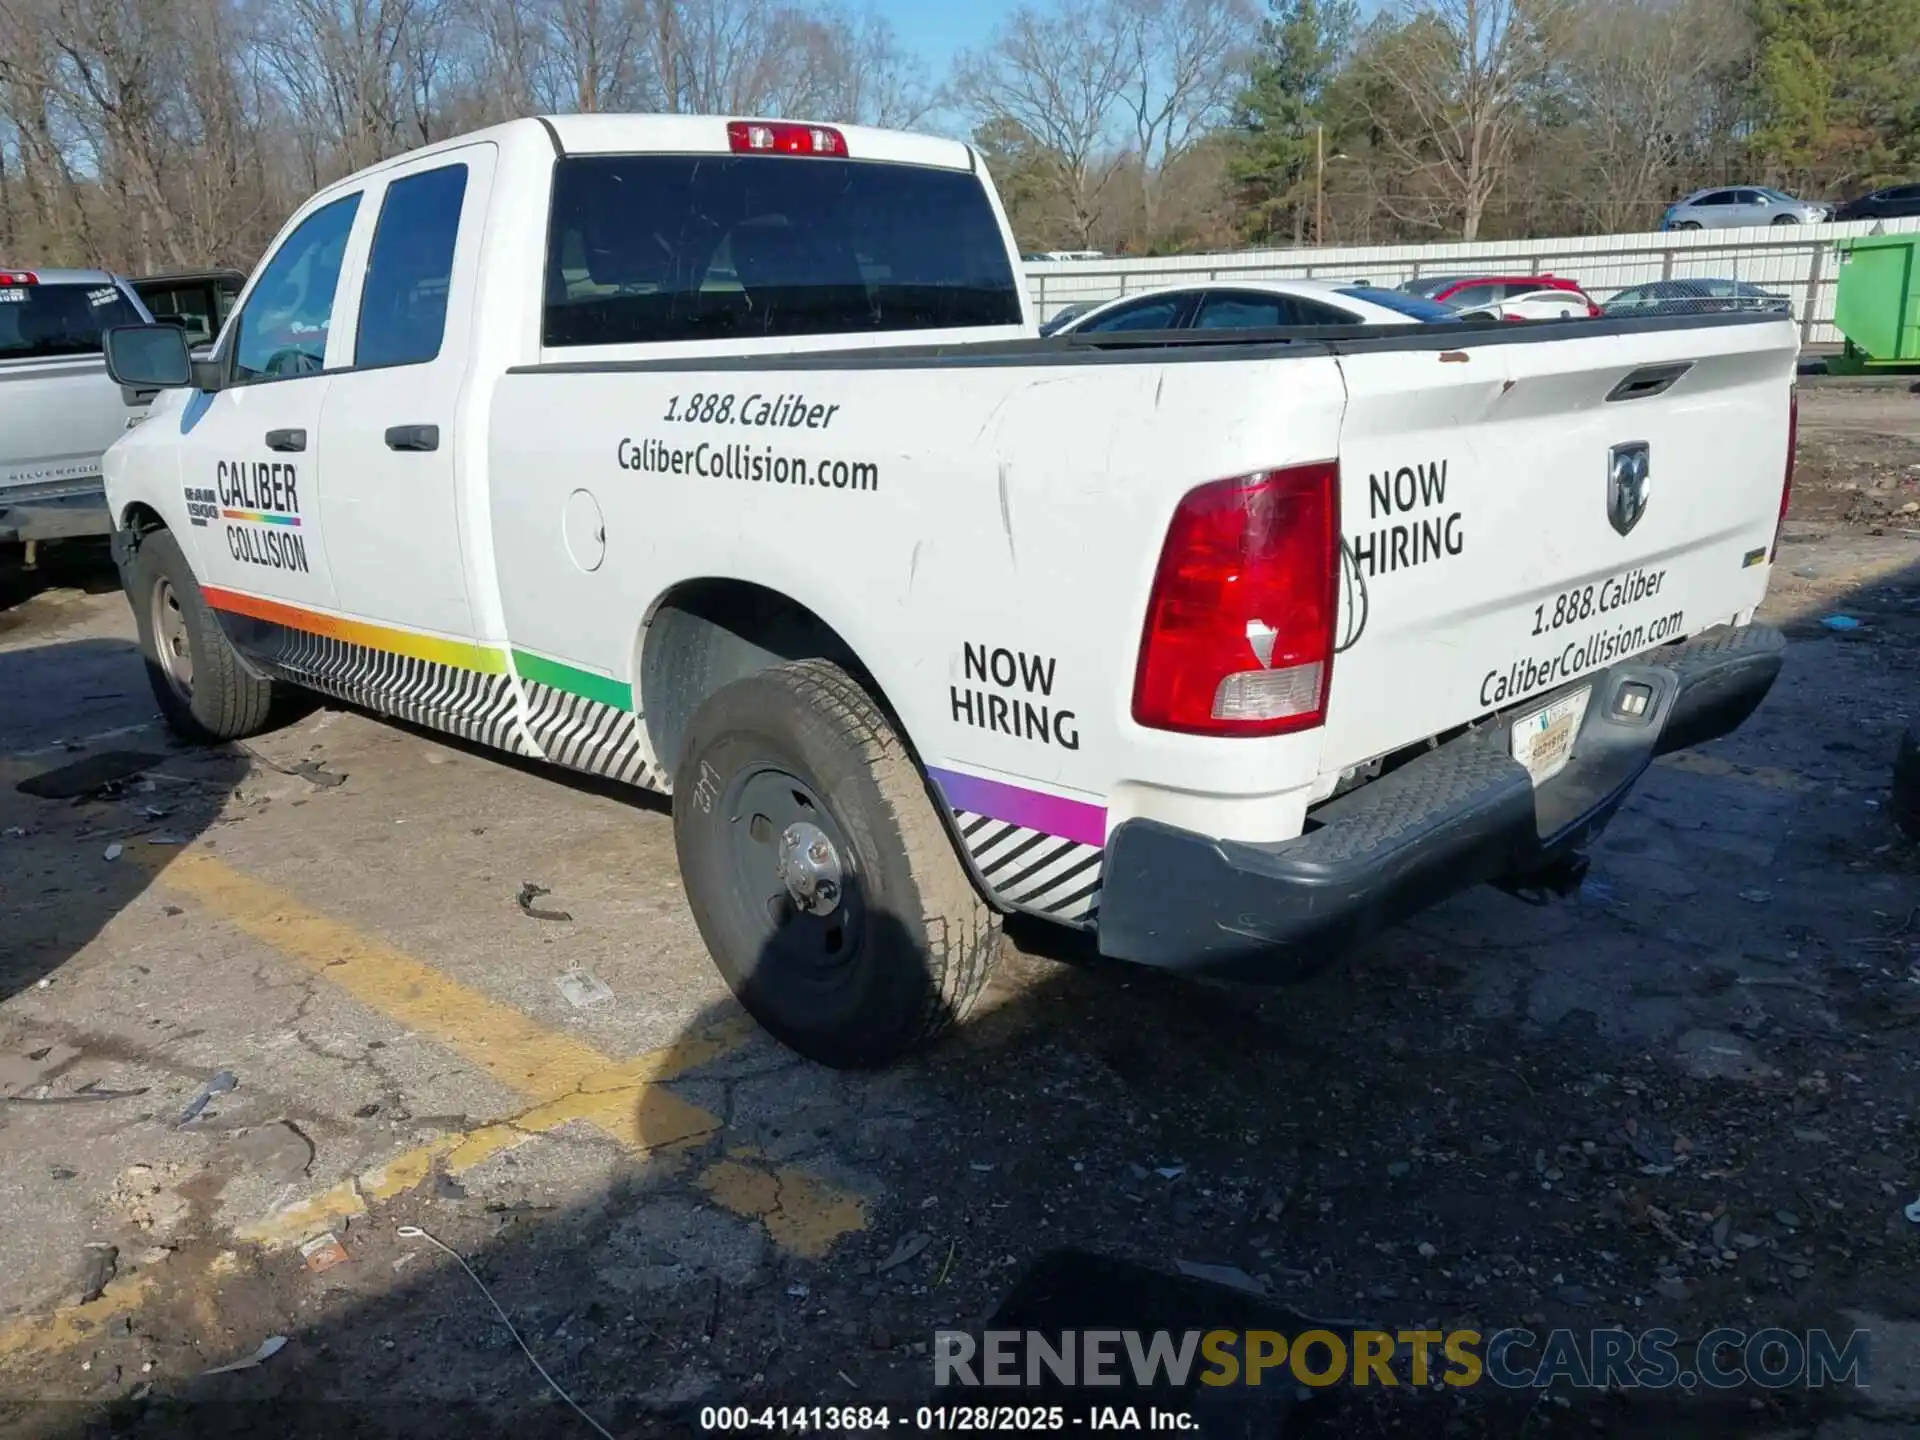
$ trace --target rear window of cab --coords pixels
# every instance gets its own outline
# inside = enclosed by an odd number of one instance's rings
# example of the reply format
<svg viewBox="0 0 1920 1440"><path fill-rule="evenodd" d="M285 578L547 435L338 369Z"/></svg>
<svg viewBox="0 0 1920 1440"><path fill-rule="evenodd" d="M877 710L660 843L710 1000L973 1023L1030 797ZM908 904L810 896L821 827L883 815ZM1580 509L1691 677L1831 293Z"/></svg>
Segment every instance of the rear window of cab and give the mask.
<svg viewBox="0 0 1920 1440"><path fill-rule="evenodd" d="M980 178L972 172L834 158L736 154L717 156L573 156L556 162L548 242L542 343L556 347L1006 326L1022 323L1021 292L1001 230Z"/></svg>

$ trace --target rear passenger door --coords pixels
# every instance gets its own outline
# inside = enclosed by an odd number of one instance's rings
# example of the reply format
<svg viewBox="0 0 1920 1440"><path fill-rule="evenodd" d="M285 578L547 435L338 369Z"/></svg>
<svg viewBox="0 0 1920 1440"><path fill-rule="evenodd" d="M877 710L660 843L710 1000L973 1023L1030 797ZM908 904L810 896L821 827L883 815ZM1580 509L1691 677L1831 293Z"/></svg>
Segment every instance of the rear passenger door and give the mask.
<svg viewBox="0 0 1920 1440"><path fill-rule="evenodd" d="M383 185L370 187L365 204L375 216L365 264L343 290L343 303L352 317L352 366L334 377L321 421L328 480L322 499L340 610L403 631L464 641L475 633L462 538L459 464L484 446L480 415L469 438L463 402L483 219L497 151L490 144L437 153L386 172Z"/></svg>
<svg viewBox="0 0 1920 1440"><path fill-rule="evenodd" d="M1770 223L1773 213L1773 204L1758 190L1744 189L1735 192L1735 202L1728 210L1728 224L1740 226L1758 226Z"/></svg>

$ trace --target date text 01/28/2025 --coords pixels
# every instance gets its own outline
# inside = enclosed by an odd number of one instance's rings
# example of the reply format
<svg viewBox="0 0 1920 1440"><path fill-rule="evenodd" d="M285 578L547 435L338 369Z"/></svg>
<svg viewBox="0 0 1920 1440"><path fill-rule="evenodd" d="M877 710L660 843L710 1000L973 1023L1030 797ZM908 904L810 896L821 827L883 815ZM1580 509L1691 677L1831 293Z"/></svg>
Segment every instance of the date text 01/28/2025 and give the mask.
<svg viewBox="0 0 1920 1440"><path fill-rule="evenodd" d="M1064 1406L962 1405L903 1407L897 1415L889 1406L708 1406L700 1410L700 1429L707 1433L847 1434L858 1435L898 1428L909 1433L958 1433L989 1434L1130 1431L1177 1433L1197 1430L1197 1420L1185 1410L1158 1406L1091 1405L1082 1413Z"/></svg>

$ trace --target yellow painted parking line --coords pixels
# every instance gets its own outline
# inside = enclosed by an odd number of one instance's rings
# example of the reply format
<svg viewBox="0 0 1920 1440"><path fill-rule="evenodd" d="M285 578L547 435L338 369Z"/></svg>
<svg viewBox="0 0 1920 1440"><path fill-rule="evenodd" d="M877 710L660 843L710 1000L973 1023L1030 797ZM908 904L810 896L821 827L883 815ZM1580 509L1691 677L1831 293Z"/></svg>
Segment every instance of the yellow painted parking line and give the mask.
<svg viewBox="0 0 1920 1440"><path fill-rule="evenodd" d="M735 1050L755 1032L750 1019L738 1016L631 1059L619 1062L575 1038L558 1033L399 950L305 906L282 890L243 874L204 852L135 846L129 856L162 866L161 882L377 1011L454 1051L527 1098L531 1107L517 1116L416 1148L363 1175L276 1213L243 1236L267 1244L293 1243L324 1227L328 1217L347 1217L423 1183L438 1167L456 1175L519 1143L577 1120L589 1122L628 1148L661 1158L717 1134L721 1119L665 1089L665 1084ZM697 1181L717 1205L763 1224L776 1243L802 1256L821 1256L840 1236L866 1227L865 1202L799 1170L735 1157L717 1163Z"/></svg>
<svg viewBox="0 0 1920 1440"><path fill-rule="evenodd" d="M762 1167L729 1157L709 1166L695 1181L723 1209L760 1220L774 1243L799 1256L820 1257L843 1235L866 1228L867 1218L863 1201L793 1167Z"/></svg>
<svg viewBox="0 0 1920 1440"><path fill-rule="evenodd" d="M203 852L187 852L166 865L159 878L169 889L196 899L217 916L408 1029L432 1038L516 1091L544 1100L572 1092L613 1063L590 1045L542 1026L519 1010L489 998L399 950L305 906L280 889L241 873Z"/></svg>
<svg viewBox="0 0 1920 1440"><path fill-rule="evenodd" d="M99 1297L86 1303L64 1307L48 1315L27 1317L0 1327L0 1363L22 1361L70 1350L95 1335L103 1325L139 1310L153 1294L155 1276L149 1271L110 1281Z"/></svg>

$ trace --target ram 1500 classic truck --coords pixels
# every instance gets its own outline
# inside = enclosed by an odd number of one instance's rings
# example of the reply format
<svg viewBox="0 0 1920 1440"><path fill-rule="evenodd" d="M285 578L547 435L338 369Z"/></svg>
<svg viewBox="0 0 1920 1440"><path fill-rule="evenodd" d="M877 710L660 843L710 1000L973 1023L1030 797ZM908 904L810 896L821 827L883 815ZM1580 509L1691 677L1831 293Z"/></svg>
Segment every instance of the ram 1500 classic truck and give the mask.
<svg viewBox="0 0 1920 1440"><path fill-rule="evenodd" d="M147 396L128 397L109 379L101 360L103 331L111 327L148 322L151 318L126 282L105 271L10 268L0 264L0 546L106 535L112 530L101 481L101 454L146 411Z"/></svg>
<svg viewBox="0 0 1920 1440"><path fill-rule="evenodd" d="M747 1009L790 1046L832 1064L882 1064L964 1013L987 979L1006 911L1094 931L1102 951L1136 962L1272 980L1301 974L1418 907L1475 882L1564 889L1592 837L1656 755L1730 730L1762 699L1781 665L1782 637L1755 624L1790 476L1794 327L1765 316L1038 338L1006 221L976 153L965 144L858 128L719 118L576 116L521 121L405 155L326 188L288 221L206 361L160 326L116 331L108 355L123 382L170 387L106 463L121 566L160 704L184 734L220 740L266 727L280 689L293 685L626 784L670 792L685 891L714 960Z"/></svg>

